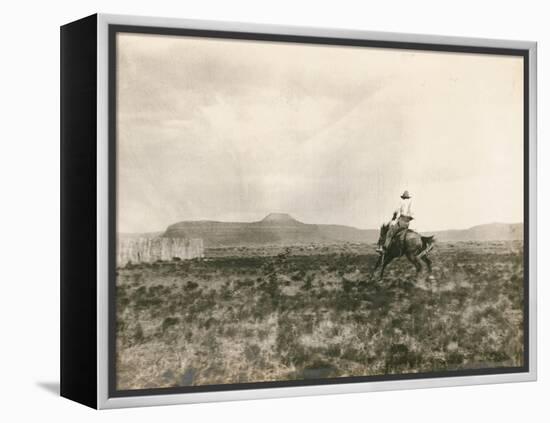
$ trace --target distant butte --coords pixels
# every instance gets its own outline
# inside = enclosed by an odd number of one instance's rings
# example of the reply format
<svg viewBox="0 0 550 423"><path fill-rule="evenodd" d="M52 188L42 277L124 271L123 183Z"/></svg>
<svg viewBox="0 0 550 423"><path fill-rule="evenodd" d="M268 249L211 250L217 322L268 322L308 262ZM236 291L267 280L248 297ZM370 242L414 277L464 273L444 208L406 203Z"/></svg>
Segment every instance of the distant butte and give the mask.
<svg viewBox="0 0 550 423"><path fill-rule="evenodd" d="M261 222L268 223L302 223L295 219L287 213L270 213L261 220Z"/></svg>

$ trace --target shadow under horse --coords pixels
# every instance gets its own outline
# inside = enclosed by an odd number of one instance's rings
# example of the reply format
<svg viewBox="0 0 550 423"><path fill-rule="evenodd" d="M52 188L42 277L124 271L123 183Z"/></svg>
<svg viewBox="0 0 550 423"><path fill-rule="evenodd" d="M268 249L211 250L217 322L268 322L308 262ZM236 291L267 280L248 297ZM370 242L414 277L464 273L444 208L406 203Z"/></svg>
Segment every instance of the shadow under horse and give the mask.
<svg viewBox="0 0 550 423"><path fill-rule="evenodd" d="M386 267L391 261L404 255L416 268L417 274L421 272L422 268L422 261L426 264L429 272L431 273L431 261L428 256L429 251L432 249L435 241L433 236L422 236L416 232L410 229L405 229L398 232L394 235L390 244L385 253L381 253L375 266L374 271L376 271L381 264L381 271L380 278L382 278ZM386 223L381 226L378 244L380 248L384 245L387 233L389 229L390 225Z"/></svg>

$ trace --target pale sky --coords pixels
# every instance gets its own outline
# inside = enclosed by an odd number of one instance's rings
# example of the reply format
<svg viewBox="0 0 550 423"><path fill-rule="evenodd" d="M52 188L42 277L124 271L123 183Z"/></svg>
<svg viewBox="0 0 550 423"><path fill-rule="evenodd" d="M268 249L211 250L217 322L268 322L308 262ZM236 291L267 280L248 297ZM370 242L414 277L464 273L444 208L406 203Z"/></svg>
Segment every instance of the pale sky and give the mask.
<svg viewBox="0 0 550 423"><path fill-rule="evenodd" d="M297 44L118 33L117 64L118 231L124 232L162 231L170 224L185 220L255 221L272 212L286 212L302 222L342 224L363 228L376 228L390 217L404 189L412 192L416 217L414 228L421 230L457 229L490 222L523 222L523 62L519 57Z"/></svg>

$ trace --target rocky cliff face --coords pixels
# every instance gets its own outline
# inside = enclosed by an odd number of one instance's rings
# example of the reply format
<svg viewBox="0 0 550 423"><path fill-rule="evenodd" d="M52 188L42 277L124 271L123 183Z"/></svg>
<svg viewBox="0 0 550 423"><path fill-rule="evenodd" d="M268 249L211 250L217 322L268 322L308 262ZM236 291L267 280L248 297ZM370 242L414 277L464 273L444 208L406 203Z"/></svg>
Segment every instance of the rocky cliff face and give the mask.
<svg viewBox="0 0 550 423"><path fill-rule="evenodd" d="M170 238L166 238L156 237L152 238L142 237L119 237L117 241L117 266L123 266L130 262L133 263L154 262L158 260L171 260L175 258L184 259L200 258L204 256L204 248L202 239Z"/></svg>

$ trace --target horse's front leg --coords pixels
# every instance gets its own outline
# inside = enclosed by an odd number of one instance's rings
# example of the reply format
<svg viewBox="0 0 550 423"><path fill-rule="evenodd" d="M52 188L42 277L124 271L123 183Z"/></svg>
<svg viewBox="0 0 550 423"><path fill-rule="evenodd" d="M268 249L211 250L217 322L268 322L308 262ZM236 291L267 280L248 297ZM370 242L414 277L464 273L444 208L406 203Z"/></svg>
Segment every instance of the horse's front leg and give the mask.
<svg viewBox="0 0 550 423"><path fill-rule="evenodd" d="M380 265L382 261L383 255L384 254L379 254L379 256L375 265L375 268L374 266L373 272L377 270L377 269Z"/></svg>
<svg viewBox="0 0 550 423"><path fill-rule="evenodd" d="M380 275L380 279L384 278L383 277L386 266L392 261L394 257L390 256L388 256L384 254L383 256L381 273Z"/></svg>

